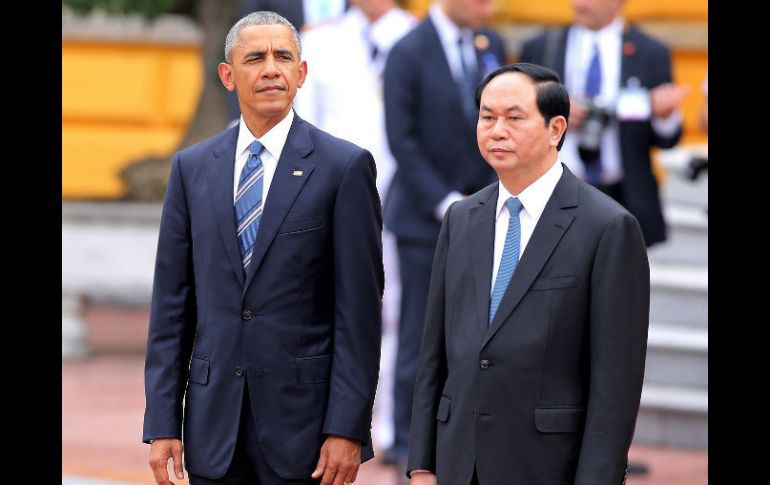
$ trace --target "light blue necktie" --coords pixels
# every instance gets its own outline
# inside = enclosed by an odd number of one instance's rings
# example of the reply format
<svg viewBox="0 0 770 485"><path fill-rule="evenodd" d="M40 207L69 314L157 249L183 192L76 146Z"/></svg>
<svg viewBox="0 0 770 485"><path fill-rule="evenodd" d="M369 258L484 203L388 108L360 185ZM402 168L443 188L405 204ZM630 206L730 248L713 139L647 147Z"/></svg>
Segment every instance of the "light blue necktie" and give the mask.
<svg viewBox="0 0 770 485"><path fill-rule="evenodd" d="M493 318L519 261L520 243L521 230L519 214L523 206L517 197L511 197L506 202L510 215L503 252L490 302L489 320L488 324L491 324Z"/></svg>
<svg viewBox="0 0 770 485"><path fill-rule="evenodd" d="M250 155L242 170L235 199L235 212L237 227L237 231L244 272L250 263L262 213L263 174L264 169L260 159L260 155L264 148L260 141L256 140L249 145Z"/></svg>
<svg viewBox="0 0 770 485"><path fill-rule="evenodd" d="M601 92L602 76L599 47L597 41L594 44L594 51L587 74L585 89L585 97L592 100ZM600 183L602 169L601 158L600 154L594 163L585 165L586 178L589 183L596 185Z"/></svg>

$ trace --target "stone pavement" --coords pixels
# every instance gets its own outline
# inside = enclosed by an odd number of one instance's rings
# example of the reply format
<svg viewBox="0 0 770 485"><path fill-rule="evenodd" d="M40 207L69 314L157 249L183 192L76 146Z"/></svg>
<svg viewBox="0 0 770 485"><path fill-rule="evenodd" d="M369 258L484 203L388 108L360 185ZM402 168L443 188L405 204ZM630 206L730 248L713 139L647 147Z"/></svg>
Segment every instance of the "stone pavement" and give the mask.
<svg viewBox="0 0 770 485"><path fill-rule="evenodd" d="M98 308L86 307L85 317L91 354L83 359L62 361L62 485L136 485L154 483L147 462L149 447L141 443L141 435L144 403L143 382L143 350L146 333L148 312L146 308ZM708 452L633 445L630 452L631 461L648 465L649 473L645 475L632 475L627 483L631 485L707 485ZM361 467L356 485L396 485L398 477L392 467L382 466L377 458ZM177 485L188 484L186 480L176 481Z"/></svg>

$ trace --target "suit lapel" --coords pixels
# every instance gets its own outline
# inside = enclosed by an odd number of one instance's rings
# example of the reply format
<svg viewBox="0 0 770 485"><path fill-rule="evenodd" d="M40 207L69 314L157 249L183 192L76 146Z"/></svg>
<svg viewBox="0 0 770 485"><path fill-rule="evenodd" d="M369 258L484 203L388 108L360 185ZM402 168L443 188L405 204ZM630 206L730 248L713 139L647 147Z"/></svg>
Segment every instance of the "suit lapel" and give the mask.
<svg viewBox="0 0 770 485"><path fill-rule="evenodd" d="M634 32L626 25L623 30L621 46L621 71L620 75L621 79L621 90L624 86L628 86L628 81L630 77L635 77L641 80L643 79L640 72L640 67L638 59L638 56L634 55L636 51L634 44ZM627 45L634 46L627 51Z"/></svg>
<svg viewBox="0 0 770 485"><path fill-rule="evenodd" d="M496 184L488 194L479 194L478 205L470 209L471 261L474 277L474 286L476 294L477 316L476 321L481 322L485 331L488 319L491 287L491 276L493 268L493 259L495 230L496 204L498 193L498 185Z"/></svg>
<svg viewBox="0 0 770 485"><path fill-rule="evenodd" d="M546 34L547 36L543 54L543 65L555 71L558 75L562 83L566 83L565 72L566 56L567 40L570 27L556 31L554 39L555 44L552 50L549 44L551 41L550 36L554 35L549 30Z"/></svg>
<svg viewBox="0 0 770 485"><path fill-rule="evenodd" d="M503 297L482 345L486 344L505 322L520 302L534 280L539 274L574 219L574 215L564 209L577 206L577 194L579 186L577 180L566 167L562 167L564 171L536 226Z"/></svg>
<svg viewBox="0 0 770 485"><path fill-rule="evenodd" d="M244 276L236 231L233 192L235 153L238 135L238 126L236 125L225 134L223 141L212 150L212 160L205 164L205 170L209 199L216 222L228 259L232 266L236 278L242 285L244 281Z"/></svg>
<svg viewBox="0 0 770 485"><path fill-rule="evenodd" d="M310 176L314 168L314 163L304 158L314 150L308 131L307 124L296 115L293 122L271 183L259 227L251 262L248 269L244 286L244 294L259 267L279 228L286 216L300 191ZM301 171L301 176L294 176L295 169Z"/></svg>
<svg viewBox="0 0 770 485"><path fill-rule="evenodd" d="M439 78L438 85L445 86L454 93L449 95L450 101L455 108L456 116L461 116L465 119L464 111L461 104L462 94L460 86L451 71L448 59L435 26L429 16L425 21L426 26L423 34L426 41L425 43L429 48L426 54L426 59L435 59L438 61L431 64L426 64L427 72L429 76Z"/></svg>

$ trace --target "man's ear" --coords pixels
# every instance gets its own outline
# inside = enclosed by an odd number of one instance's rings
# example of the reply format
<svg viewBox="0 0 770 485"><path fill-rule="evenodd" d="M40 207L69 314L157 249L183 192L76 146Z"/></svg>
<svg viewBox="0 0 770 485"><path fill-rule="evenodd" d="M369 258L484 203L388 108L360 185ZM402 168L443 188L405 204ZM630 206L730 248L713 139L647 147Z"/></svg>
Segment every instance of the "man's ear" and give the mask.
<svg viewBox="0 0 770 485"><path fill-rule="evenodd" d="M307 75L307 63L305 60L301 60L298 67L299 68L300 74L298 85L298 88L303 86L301 85L303 85Z"/></svg>
<svg viewBox="0 0 770 485"><path fill-rule="evenodd" d="M550 139L550 146L557 147L563 135L567 128L567 122L564 116L559 115L552 117L549 123Z"/></svg>
<svg viewBox="0 0 770 485"><path fill-rule="evenodd" d="M235 85L233 77L232 66L229 64L223 62L218 65L218 74L222 83L227 90L231 92L235 90Z"/></svg>

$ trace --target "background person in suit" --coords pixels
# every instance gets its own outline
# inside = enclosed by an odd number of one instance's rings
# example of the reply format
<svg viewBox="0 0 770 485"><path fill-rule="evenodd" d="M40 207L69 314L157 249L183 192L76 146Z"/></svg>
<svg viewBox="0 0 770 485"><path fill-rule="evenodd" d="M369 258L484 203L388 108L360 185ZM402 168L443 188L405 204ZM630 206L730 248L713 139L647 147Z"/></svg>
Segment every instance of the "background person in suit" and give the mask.
<svg viewBox="0 0 770 485"><path fill-rule="evenodd" d="M539 64L555 70L563 80L571 96L571 127L564 145L565 162L575 174L596 186L622 204L639 220L647 246L666 240L666 230L656 178L653 171L650 151L653 147L670 148L677 144L682 134L682 116L676 106L688 92L687 87L673 85L670 54L666 46L626 23L621 15L623 0L572 0L575 16L574 24L561 30L550 30L523 44L519 61Z"/></svg>
<svg viewBox="0 0 770 485"><path fill-rule="evenodd" d="M377 164L377 187L381 198L385 197L395 170L395 162L388 146L385 127L382 76L386 59L393 45L417 23L413 16L398 6L396 0L350 0L351 7L338 17L302 32L303 58L313 67L295 98L294 106L297 114L325 131L370 150ZM395 237L388 231L383 231L383 259L386 283L383 298L383 328L380 375L374 413L373 440L379 449L388 449L393 443L392 389L401 291ZM345 82L340 82L341 72L345 72Z"/></svg>
<svg viewBox="0 0 770 485"><path fill-rule="evenodd" d="M178 153L173 161L160 227L145 371L146 404L143 440L151 443L150 463L158 483L168 483L167 462L172 457L177 478L182 478L182 430L184 426L185 461L192 485L306 483L353 483L360 463L373 456L370 436L371 414L378 373L383 282L380 209L374 161L368 151L319 130L293 113L292 102L307 73L297 32L286 19L272 12L255 12L236 22L225 41L226 62L219 65L219 75L226 89L237 92L243 114L238 125Z"/></svg>
<svg viewBox="0 0 770 485"><path fill-rule="evenodd" d="M501 180L450 207L445 216L435 255L414 401L408 469L414 484L480 485L616 485L622 483L642 390L649 314L649 267L641 231L635 218L609 197L574 176L560 161L559 153L569 117L569 95L552 70L530 64L511 64L487 76L476 94L481 108L477 131L479 149Z"/></svg>
<svg viewBox="0 0 770 485"><path fill-rule="evenodd" d="M442 0L431 5L427 18L393 47L386 64L384 78L385 117L388 142L397 166L383 209L386 228L396 235L402 293L394 387L394 444L385 457L386 461L405 463L409 438L411 406L430 275L430 265L444 212L449 204L482 188L493 180L494 174L478 154L474 137L477 112L473 99L473 91L485 74L504 62L503 42L498 35L481 27L494 10L493 0Z"/></svg>

